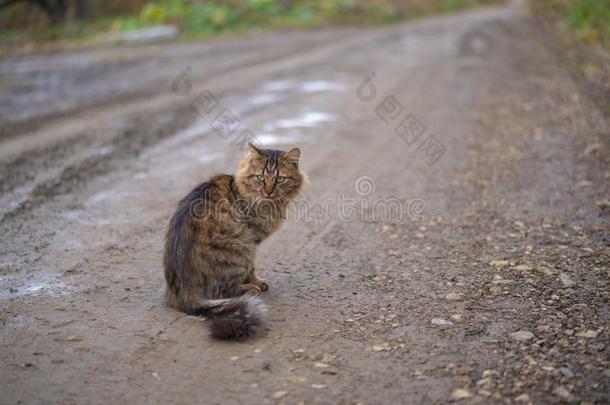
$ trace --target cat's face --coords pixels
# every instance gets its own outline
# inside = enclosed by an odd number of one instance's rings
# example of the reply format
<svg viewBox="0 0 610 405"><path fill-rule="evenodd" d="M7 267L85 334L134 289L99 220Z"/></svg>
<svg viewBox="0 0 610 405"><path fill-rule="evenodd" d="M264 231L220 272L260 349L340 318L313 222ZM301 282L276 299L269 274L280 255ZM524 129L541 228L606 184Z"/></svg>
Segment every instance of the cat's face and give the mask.
<svg viewBox="0 0 610 405"><path fill-rule="evenodd" d="M261 149L249 143L249 150L241 162L236 175L236 180L240 191L245 197L252 198L272 199L283 198L292 198L296 196L303 185L304 175L299 169L300 150L296 147L286 152L277 150Z"/></svg>

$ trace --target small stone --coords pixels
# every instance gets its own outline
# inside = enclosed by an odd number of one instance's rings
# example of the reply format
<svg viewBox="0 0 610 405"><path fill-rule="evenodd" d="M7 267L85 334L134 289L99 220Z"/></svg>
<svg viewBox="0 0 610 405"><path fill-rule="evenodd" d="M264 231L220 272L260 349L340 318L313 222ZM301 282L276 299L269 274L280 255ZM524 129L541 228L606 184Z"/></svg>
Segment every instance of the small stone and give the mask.
<svg viewBox="0 0 610 405"><path fill-rule="evenodd" d="M521 330L510 334L511 338L520 342L526 342L534 338L534 334L532 332L528 331Z"/></svg>
<svg viewBox="0 0 610 405"><path fill-rule="evenodd" d="M450 293L445 295L445 299L448 301L458 301L462 300L462 295L459 293Z"/></svg>
<svg viewBox="0 0 610 405"><path fill-rule="evenodd" d="M319 368L326 368L331 367L328 364L320 362L316 362L315 364L314 362L314 367Z"/></svg>
<svg viewBox="0 0 610 405"><path fill-rule="evenodd" d="M598 334L598 332L593 330L588 330L585 332L581 332L577 334L578 337L582 337L592 339L597 338Z"/></svg>
<svg viewBox="0 0 610 405"><path fill-rule="evenodd" d="M451 399L458 400L464 399L472 397L472 393L465 389L455 389L451 394Z"/></svg>
<svg viewBox="0 0 610 405"><path fill-rule="evenodd" d="M560 276L560 280L562 283L564 287L573 287L575 284L574 280L571 277L568 273L561 273Z"/></svg>
<svg viewBox="0 0 610 405"><path fill-rule="evenodd" d="M506 260L493 260L489 262L489 265L496 268L501 268L506 266L510 263Z"/></svg>
<svg viewBox="0 0 610 405"><path fill-rule="evenodd" d="M232 356L231 358L230 356L230 361L235 361L239 360L239 357L237 356Z"/></svg>
<svg viewBox="0 0 610 405"><path fill-rule="evenodd" d="M278 399L284 397L287 393L287 391L276 391L272 396L273 399Z"/></svg>
<svg viewBox="0 0 610 405"><path fill-rule="evenodd" d="M567 367L563 367L559 369L559 370L564 377L568 379L569 379L575 376L574 375L572 371L568 368Z"/></svg>
<svg viewBox="0 0 610 405"><path fill-rule="evenodd" d="M530 403L532 402L528 394L525 393L518 396L513 400L518 403Z"/></svg>
<svg viewBox="0 0 610 405"><path fill-rule="evenodd" d="M320 361L322 363L329 364L333 362L334 358L335 357L327 353L325 354L324 354Z"/></svg>
<svg viewBox="0 0 610 405"><path fill-rule="evenodd" d="M522 264L520 265L514 266L510 268L511 270L518 271L528 271L532 270L532 267L528 265Z"/></svg>
<svg viewBox="0 0 610 405"><path fill-rule="evenodd" d="M563 386L559 386L553 390L553 394L554 394L559 397L563 400L567 402L571 402L575 400L574 396L573 396L567 388Z"/></svg>
<svg viewBox="0 0 610 405"><path fill-rule="evenodd" d="M372 350L376 352L378 352L388 350L390 349L389 345L387 342L380 345L376 345L372 346Z"/></svg>
<svg viewBox="0 0 610 405"><path fill-rule="evenodd" d="M315 389L319 389L326 388L326 385L322 384L312 384L311 387Z"/></svg>
<svg viewBox="0 0 610 405"><path fill-rule="evenodd" d="M454 324L450 321L445 320L441 318L433 318L431 321L432 324L442 326L449 326Z"/></svg>
<svg viewBox="0 0 610 405"><path fill-rule="evenodd" d="M547 267L542 266L536 268L536 271L538 271L548 276L553 275L555 272L551 269Z"/></svg>
<svg viewBox="0 0 610 405"><path fill-rule="evenodd" d="M81 336L75 335L71 335L73 336L69 336L66 340L68 341L75 342L81 341L83 340Z"/></svg>
<svg viewBox="0 0 610 405"><path fill-rule="evenodd" d="M586 157L595 153L601 150L601 144L599 143L595 143L590 145L584 150L583 155L584 156Z"/></svg>
<svg viewBox="0 0 610 405"><path fill-rule="evenodd" d="M495 284L500 284L502 285L507 284L511 284L513 281L509 279L505 279L499 275L495 275L493 278L492 283Z"/></svg>

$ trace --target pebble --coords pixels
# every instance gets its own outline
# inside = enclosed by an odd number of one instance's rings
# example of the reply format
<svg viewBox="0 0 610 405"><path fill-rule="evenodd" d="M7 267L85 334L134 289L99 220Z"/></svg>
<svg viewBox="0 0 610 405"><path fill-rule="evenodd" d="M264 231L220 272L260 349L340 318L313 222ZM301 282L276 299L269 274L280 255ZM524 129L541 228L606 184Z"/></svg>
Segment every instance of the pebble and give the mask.
<svg viewBox="0 0 610 405"><path fill-rule="evenodd" d="M462 389L455 389L451 394L451 399L458 400L462 399L471 398L472 396L472 392L471 394L468 390Z"/></svg>
<svg viewBox="0 0 610 405"><path fill-rule="evenodd" d="M559 386L553 390L553 394L554 394L559 397L563 400L567 402L571 402L575 400L574 396L573 396L567 388L563 386Z"/></svg>
<svg viewBox="0 0 610 405"><path fill-rule="evenodd" d="M588 330L585 332L581 332L577 334L578 337L582 337L592 339L597 338L598 334L598 332L593 330Z"/></svg>
<svg viewBox="0 0 610 405"><path fill-rule="evenodd" d="M569 379L573 377L574 375L572 371L568 368L567 367L563 367L559 369L559 370L564 377Z"/></svg>
<svg viewBox="0 0 610 405"><path fill-rule="evenodd" d="M520 342L526 342L534 338L534 334L529 331L521 330L510 334L511 338Z"/></svg>
<svg viewBox="0 0 610 405"><path fill-rule="evenodd" d="M490 265L496 268L501 268L506 266L510 263L506 260L493 260L489 262L489 266Z"/></svg>
<svg viewBox="0 0 610 405"><path fill-rule="evenodd" d="M462 314L454 314L449 317L454 321L459 322L461 321L463 317Z"/></svg>
<svg viewBox="0 0 610 405"><path fill-rule="evenodd" d="M572 278L568 273L561 273L559 278L562 283L564 287L571 287L575 285L576 284Z"/></svg>
<svg viewBox="0 0 610 405"><path fill-rule="evenodd" d="M287 391L276 391L272 396L272 398L277 399L284 397L287 393Z"/></svg>
<svg viewBox="0 0 610 405"><path fill-rule="evenodd" d="M431 321L431 323L435 325L446 326L453 325L453 322L440 318L433 318Z"/></svg>
<svg viewBox="0 0 610 405"><path fill-rule="evenodd" d="M493 278L492 283L495 284L510 284L514 281L507 279L505 279L499 275L495 275Z"/></svg>
<svg viewBox="0 0 610 405"><path fill-rule="evenodd" d="M445 295L445 299L449 301L458 301L462 300L462 295L459 293L450 293Z"/></svg>
<svg viewBox="0 0 610 405"><path fill-rule="evenodd" d="M513 400L518 403L530 403L532 402L528 394L525 393L518 396Z"/></svg>

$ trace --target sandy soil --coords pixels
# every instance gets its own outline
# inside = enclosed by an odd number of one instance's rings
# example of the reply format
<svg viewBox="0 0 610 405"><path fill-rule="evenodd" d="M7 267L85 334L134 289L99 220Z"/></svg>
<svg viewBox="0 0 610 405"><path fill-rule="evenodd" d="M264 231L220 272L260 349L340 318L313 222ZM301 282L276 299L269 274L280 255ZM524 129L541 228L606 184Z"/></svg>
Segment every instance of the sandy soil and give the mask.
<svg viewBox="0 0 610 405"><path fill-rule="evenodd" d="M562 56L518 6L507 6L376 29L331 29L315 32L271 33L238 39L22 56L1 60L0 111L0 403L203 403L207 404L274 403L365 404L466 402L471 403L610 402L610 192L609 123L562 62ZM268 335L246 343L216 342L208 337L202 321L166 307L163 302L162 241L167 221L179 199L197 183L219 172L233 173L247 128L261 145L280 148L299 145L311 183L306 193L307 215L294 212L282 230L261 246L257 263L271 290L262 296L272 312ZM226 109L240 120L240 128L230 135L213 120Z"/></svg>

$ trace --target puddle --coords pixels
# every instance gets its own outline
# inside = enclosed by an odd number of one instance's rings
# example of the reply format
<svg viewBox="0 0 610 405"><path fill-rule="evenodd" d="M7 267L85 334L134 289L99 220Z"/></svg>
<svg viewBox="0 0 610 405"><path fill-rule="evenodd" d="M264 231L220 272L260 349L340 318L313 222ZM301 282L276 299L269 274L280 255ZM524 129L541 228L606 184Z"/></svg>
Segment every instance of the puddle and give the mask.
<svg viewBox="0 0 610 405"><path fill-rule="evenodd" d="M271 82L264 83L262 87L264 90L269 91L279 91L291 89L295 87L295 82L291 81L269 81Z"/></svg>
<svg viewBox="0 0 610 405"><path fill-rule="evenodd" d="M306 93L323 92L340 92L346 90L346 86L340 82L323 80L314 80L312 81L297 82L291 81L271 81L263 84L262 89L271 92L276 92L290 90L295 90Z"/></svg>
<svg viewBox="0 0 610 405"><path fill-rule="evenodd" d="M123 199L130 194L126 192L119 192L109 189L111 190L103 190L96 193L87 199L85 205L89 206L90 205L94 205L99 202L116 201Z"/></svg>
<svg viewBox="0 0 610 405"><path fill-rule="evenodd" d="M16 209L25 202L29 200L31 196L31 192L33 189L33 185L27 185L16 188L12 193L7 193L6 195L0 196L0 220L8 213Z"/></svg>
<svg viewBox="0 0 610 405"><path fill-rule="evenodd" d="M89 156L105 156L110 154L114 151L114 147L107 146L105 147L94 148L89 151Z"/></svg>
<svg viewBox="0 0 610 405"><path fill-rule="evenodd" d="M329 81L309 81L303 83L299 85L299 90L303 92L338 92L345 91L345 86L341 83Z"/></svg>
<svg viewBox="0 0 610 405"><path fill-rule="evenodd" d="M154 148L156 149L166 151L168 147L177 145L194 139L203 135L211 130L210 123L208 120L204 120L198 117L193 124L189 127L176 133L175 135L160 143L158 148Z"/></svg>
<svg viewBox="0 0 610 405"><path fill-rule="evenodd" d="M263 146L276 145L281 145L297 143L299 140L299 138L294 136L282 136L274 134L261 134L256 136L256 140L258 144Z"/></svg>
<svg viewBox="0 0 610 405"><path fill-rule="evenodd" d="M34 295L49 294L60 294L66 291L66 284L56 279L58 278L56 274L45 272L37 272L34 274L25 276L21 275L13 274L9 277L4 277L0 278L0 301L12 298Z"/></svg>
<svg viewBox="0 0 610 405"><path fill-rule="evenodd" d="M204 163L206 163L220 159L223 155L219 153L211 153L213 154L201 155L197 158L199 162Z"/></svg>
<svg viewBox="0 0 610 405"><path fill-rule="evenodd" d="M270 93L261 93L250 98L250 102L255 105L259 106L271 104L277 102L281 100L281 97L276 94Z"/></svg>
<svg viewBox="0 0 610 405"><path fill-rule="evenodd" d="M320 112L308 112L303 115L297 118L291 119L285 119L279 120L272 124L268 127L269 129L274 128L308 128L315 127L322 123L331 122L336 121L336 115L328 113Z"/></svg>

